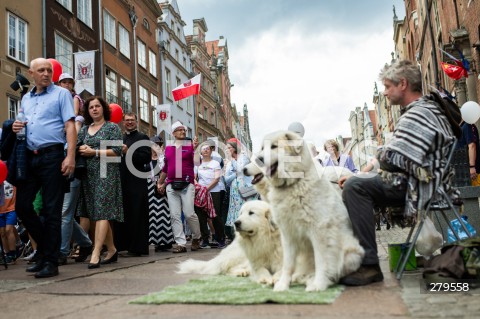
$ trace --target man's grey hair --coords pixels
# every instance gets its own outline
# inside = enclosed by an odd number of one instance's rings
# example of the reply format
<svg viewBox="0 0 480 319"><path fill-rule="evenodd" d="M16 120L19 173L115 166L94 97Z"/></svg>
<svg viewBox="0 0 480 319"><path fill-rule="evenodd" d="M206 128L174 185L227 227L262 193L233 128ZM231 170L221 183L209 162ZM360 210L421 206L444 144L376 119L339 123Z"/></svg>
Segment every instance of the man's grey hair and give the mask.
<svg viewBox="0 0 480 319"><path fill-rule="evenodd" d="M417 65L410 61L406 60L397 61L390 65L386 65L381 71L379 75L379 79L383 82L385 80L389 80L397 86L403 77L409 84L412 91L422 93L422 79L420 70Z"/></svg>

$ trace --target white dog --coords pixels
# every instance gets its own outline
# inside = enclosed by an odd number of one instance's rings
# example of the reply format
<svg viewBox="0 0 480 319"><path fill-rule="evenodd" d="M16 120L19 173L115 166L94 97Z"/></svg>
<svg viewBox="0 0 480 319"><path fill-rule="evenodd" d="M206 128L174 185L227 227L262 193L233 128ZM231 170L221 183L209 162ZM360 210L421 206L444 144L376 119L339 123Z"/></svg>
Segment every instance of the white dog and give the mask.
<svg viewBox="0 0 480 319"><path fill-rule="evenodd" d="M360 267L364 252L358 241L353 235L349 218L339 192L335 190L334 185L323 173L324 169L316 165L303 139L295 133L287 131L280 131L267 135L264 139L261 152L257 154L258 160L262 163L261 167L268 182L267 200L272 206L274 218L280 229L283 252L283 263L281 277L274 287L274 291L283 291L288 289L295 269L296 259L299 254L312 252L314 259L314 279L307 282L306 291L318 291L327 289L331 285L338 282L341 277L355 271ZM249 175L248 169L245 173Z"/></svg>
<svg viewBox="0 0 480 319"><path fill-rule="evenodd" d="M282 251L279 232L277 226L273 223L271 213L271 208L268 203L261 201L248 201L242 207L239 213L239 216L235 223L236 235L232 243L223 250L216 257L209 261L203 261L190 259L179 264L179 269L178 273L193 273L214 275L223 274L237 276L249 276L258 283L273 284L274 278L278 278L282 262Z"/></svg>

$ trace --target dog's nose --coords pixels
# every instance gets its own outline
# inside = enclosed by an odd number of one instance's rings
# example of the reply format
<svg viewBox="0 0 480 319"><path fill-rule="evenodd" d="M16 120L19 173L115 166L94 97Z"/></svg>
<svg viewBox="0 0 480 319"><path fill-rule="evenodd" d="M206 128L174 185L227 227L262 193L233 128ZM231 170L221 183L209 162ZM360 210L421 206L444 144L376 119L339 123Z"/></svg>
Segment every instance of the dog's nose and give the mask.
<svg viewBox="0 0 480 319"><path fill-rule="evenodd" d="M243 174L247 176L248 176L247 173L248 173L247 168L243 168Z"/></svg>
<svg viewBox="0 0 480 319"><path fill-rule="evenodd" d="M240 229L241 225L241 221L238 220L234 222L235 227L238 231Z"/></svg>

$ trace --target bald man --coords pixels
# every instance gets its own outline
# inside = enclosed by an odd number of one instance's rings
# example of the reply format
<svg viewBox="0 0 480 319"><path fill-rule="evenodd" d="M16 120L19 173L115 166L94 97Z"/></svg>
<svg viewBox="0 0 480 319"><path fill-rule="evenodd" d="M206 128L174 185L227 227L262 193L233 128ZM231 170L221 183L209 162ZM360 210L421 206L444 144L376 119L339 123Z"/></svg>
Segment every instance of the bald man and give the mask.
<svg viewBox="0 0 480 319"><path fill-rule="evenodd" d="M42 258L35 264L25 270L34 273L36 278L44 278L58 275L58 261L61 239L61 216L65 185L68 177L73 174L75 166L75 149L77 138L74 121L75 116L72 97L69 91L53 84L52 80L53 70L51 63L47 59L39 58L31 61L29 72L34 81L34 88L23 97L21 104L26 117L26 122L15 121L12 126L12 131L16 133L26 126L26 140L27 150L26 154L27 174L26 180L16 181L17 191L16 211L28 231L38 245L37 251ZM33 209L33 202L37 193L41 188L43 203L42 215L44 219L43 224ZM65 157L65 145L67 141L68 147Z"/></svg>

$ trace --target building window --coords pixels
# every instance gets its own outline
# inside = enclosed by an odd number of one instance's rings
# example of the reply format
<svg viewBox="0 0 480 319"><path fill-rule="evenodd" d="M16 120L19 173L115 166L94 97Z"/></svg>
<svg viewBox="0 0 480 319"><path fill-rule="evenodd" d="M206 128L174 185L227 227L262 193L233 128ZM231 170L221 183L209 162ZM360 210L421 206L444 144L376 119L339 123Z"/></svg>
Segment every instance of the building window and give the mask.
<svg viewBox="0 0 480 319"><path fill-rule="evenodd" d="M176 32L177 37L181 38L180 37L180 28L177 27Z"/></svg>
<svg viewBox="0 0 480 319"><path fill-rule="evenodd" d="M106 11L104 11L104 20L103 18L104 24L104 40L110 44L114 47L116 47L116 37L115 20L113 16L111 15Z"/></svg>
<svg viewBox="0 0 480 319"><path fill-rule="evenodd" d="M77 17L82 21L88 26L91 28L92 26L92 5L91 0L78 0L77 3Z"/></svg>
<svg viewBox="0 0 480 319"><path fill-rule="evenodd" d="M149 108L148 97L148 93L147 89L140 85L139 86L139 101L140 115L140 119L148 123L149 121Z"/></svg>
<svg viewBox="0 0 480 319"><path fill-rule="evenodd" d="M58 34L55 34L55 58L62 66L62 72L73 74L73 47L72 43L64 38Z"/></svg>
<svg viewBox="0 0 480 319"><path fill-rule="evenodd" d="M71 12L72 10L72 0L55 0L63 6L68 10Z"/></svg>
<svg viewBox="0 0 480 319"><path fill-rule="evenodd" d="M179 61L179 50L177 49L175 49L175 59L178 63Z"/></svg>
<svg viewBox="0 0 480 319"><path fill-rule="evenodd" d="M169 69L165 69L165 81L166 95L169 99L173 99L172 98L171 89L172 91L171 84L171 73Z"/></svg>
<svg viewBox="0 0 480 319"><path fill-rule="evenodd" d="M121 25L119 23L119 49L121 54L122 54L129 59L130 59L130 43L129 34L128 30Z"/></svg>
<svg viewBox="0 0 480 319"><path fill-rule="evenodd" d="M18 112L18 110L20 102L19 100L9 97L8 98L8 118L11 119L15 119Z"/></svg>
<svg viewBox="0 0 480 319"><path fill-rule="evenodd" d="M158 105L158 97L153 94L151 94L150 97L150 104L152 107L152 109ZM158 121L157 117L156 112L154 112L155 116L153 116L152 126L157 127Z"/></svg>
<svg viewBox="0 0 480 319"><path fill-rule="evenodd" d="M188 69L187 68L186 58L184 56L183 61L183 65L184 69Z"/></svg>
<svg viewBox="0 0 480 319"><path fill-rule="evenodd" d="M120 82L121 86L121 94L122 102L121 100L122 107L124 111L131 111L132 109L131 87L131 86L130 82L126 81L125 79L121 78Z"/></svg>
<svg viewBox="0 0 480 319"><path fill-rule="evenodd" d="M153 51L149 50L149 70L150 74L151 74L155 77L157 77L157 72L156 59L156 55Z"/></svg>
<svg viewBox="0 0 480 319"><path fill-rule="evenodd" d="M137 42L138 52L138 64L144 68L146 69L147 66L146 61L146 48L145 44L141 41L140 40Z"/></svg>
<svg viewBox="0 0 480 319"><path fill-rule="evenodd" d="M117 80L116 73L108 69L106 71L105 85L106 93L106 98L108 103L118 103L117 86Z"/></svg>
<svg viewBox="0 0 480 319"><path fill-rule="evenodd" d="M189 98L190 99L186 99L186 110L188 113L193 114L191 108L191 99Z"/></svg>
<svg viewBox="0 0 480 319"><path fill-rule="evenodd" d="M9 13L8 14L8 56L22 62L26 64L27 62L27 42L27 26L26 22L15 16Z"/></svg>
<svg viewBox="0 0 480 319"><path fill-rule="evenodd" d="M170 53L170 41L166 41L165 50Z"/></svg>
<svg viewBox="0 0 480 319"><path fill-rule="evenodd" d="M150 30L149 23L147 19L145 17L143 20L143 25L145 29Z"/></svg>

